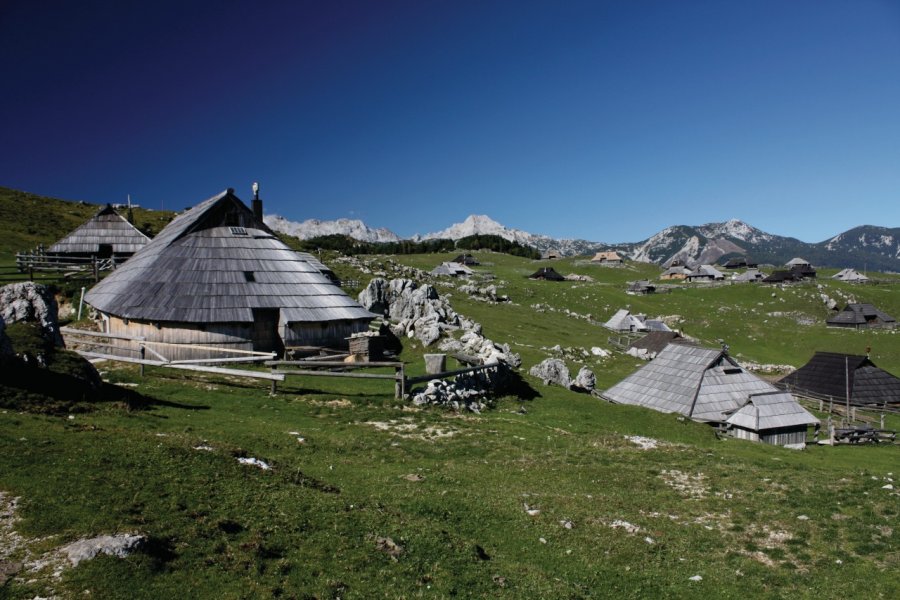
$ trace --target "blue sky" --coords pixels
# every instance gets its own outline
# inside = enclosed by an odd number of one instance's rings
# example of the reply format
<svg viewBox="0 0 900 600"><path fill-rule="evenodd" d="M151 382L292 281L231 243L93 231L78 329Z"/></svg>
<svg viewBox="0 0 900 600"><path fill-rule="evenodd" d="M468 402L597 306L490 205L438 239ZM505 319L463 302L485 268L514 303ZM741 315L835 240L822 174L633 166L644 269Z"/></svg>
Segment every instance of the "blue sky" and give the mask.
<svg viewBox="0 0 900 600"><path fill-rule="evenodd" d="M883 0L701 1L464 1L118 2L5 0L0 6L0 185L52 196L99 203L133 201L149 208L184 209L230 186L249 202L251 182L259 180L266 210L296 220L351 217L405 236L439 230L472 214L486 214L508 226L548 235L610 242L639 241L668 226L738 219L770 232L816 242L860 224L900 227L900 2Z"/></svg>

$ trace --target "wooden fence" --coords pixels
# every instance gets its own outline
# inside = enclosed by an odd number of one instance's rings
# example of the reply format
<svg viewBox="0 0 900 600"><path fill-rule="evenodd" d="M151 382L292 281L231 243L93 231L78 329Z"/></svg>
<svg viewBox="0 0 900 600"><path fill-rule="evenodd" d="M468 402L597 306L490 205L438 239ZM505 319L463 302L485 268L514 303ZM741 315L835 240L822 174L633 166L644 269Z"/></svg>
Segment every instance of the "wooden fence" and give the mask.
<svg viewBox="0 0 900 600"><path fill-rule="evenodd" d="M285 381L287 377L336 377L392 381L394 385L394 396L398 399L406 398L411 385L435 379L445 379L468 373L499 368L497 364L478 365L419 376L406 377L406 363L395 361L349 362L342 360L346 355L331 355L307 358L302 360L275 360L275 353L228 349L190 344L178 344L150 341L141 337L110 334L67 327L61 327L68 348L87 358L109 360L140 365L140 375L144 375L144 367L149 366L203 372L271 381L271 390L273 394L277 392L277 383ZM164 355L166 347L190 348L228 355L199 359L171 360ZM270 367L269 371L255 371L217 366L226 363L255 363ZM135 348L126 348L112 344L113 339L134 342ZM355 372L366 369L394 369L394 373L365 373ZM456 357L462 362L468 357ZM129 356L122 353L134 354Z"/></svg>
<svg viewBox="0 0 900 600"><path fill-rule="evenodd" d="M16 268L19 273L27 273L29 280L34 280L34 272L50 272L59 274L68 279L73 278L92 279L99 282L101 272L113 270L116 268L116 262L114 258L51 256L38 251L33 253L16 253Z"/></svg>
<svg viewBox="0 0 900 600"><path fill-rule="evenodd" d="M284 381L284 376L262 371L254 371L216 366L225 363L248 363L269 361L277 355L272 352L260 352L230 349L206 346L149 341L142 337L111 334L90 331L67 327L60 328L68 347L86 358L100 359L131 363L140 365L140 373L143 377L145 366L151 366L269 380L274 381ZM163 353L167 347L192 348L227 355L202 359L169 360ZM110 340L122 340L135 343L135 348L127 348L112 344ZM131 356L122 355L122 352L134 354Z"/></svg>
<svg viewBox="0 0 900 600"><path fill-rule="evenodd" d="M393 361L347 362L340 360L326 360L312 358L301 360L269 360L264 363L272 368L272 373L284 376L317 376L383 380L394 381L394 394L396 399L406 398L412 385L432 380L454 378L463 374L490 370L498 368L497 363L471 366L453 370L446 370L438 373L407 377L405 363ZM361 373L349 372L374 368L393 368L395 373ZM276 381L272 381L272 393L277 391Z"/></svg>

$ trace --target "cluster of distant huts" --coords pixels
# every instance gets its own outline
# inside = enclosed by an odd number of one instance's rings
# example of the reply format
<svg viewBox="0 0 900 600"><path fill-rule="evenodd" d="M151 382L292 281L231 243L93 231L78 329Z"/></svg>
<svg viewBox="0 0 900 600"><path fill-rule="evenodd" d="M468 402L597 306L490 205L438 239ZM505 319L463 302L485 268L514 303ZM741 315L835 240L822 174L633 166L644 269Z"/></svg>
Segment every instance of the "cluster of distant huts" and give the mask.
<svg viewBox="0 0 900 600"><path fill-rule="evenodd" d="M176 216L152 241L109 206L50 248L48 255L113 258L119 266L89 291L83 299L97 311L104 330L112 338L170 344L169 359L190 359L213 350L282 352L289 347L346 347L349 338L368 329L375 316L343 292L333 272L310 254L289 249L262 221L262 203L256 192L250 209L229 189ZM876 367L867 357L820 352L805 366L773 385L744 370L724 349L703 348L687 343L662 322L622 309L604 325L614 331L648 333L631 345L650 355L651 362L600 395L613 402L643 406L725 426L738 437L785 445L804 444L808 427L820 422L796 402L791 392L867 406L900 406L900 379ZM894 319L868 304L851 304L828 322L833 325L893 327ZM725 269L748 267L742 277L749 281L786 280L815 277L815 270L803 259L793 259L786 270L764 277L747 261L730 260ZM724 279L724 274L708 264L689 269L680 264L669 264L661 279ZM472 255L463 254L431 271L433 275L467 276L478 263ZM591 262L615 267L624 261L616 252L600 252ZM550 267L543 267L530 277L549 280L565 279ZM864 276L847 269L834 278L859 281Z"/></svg>

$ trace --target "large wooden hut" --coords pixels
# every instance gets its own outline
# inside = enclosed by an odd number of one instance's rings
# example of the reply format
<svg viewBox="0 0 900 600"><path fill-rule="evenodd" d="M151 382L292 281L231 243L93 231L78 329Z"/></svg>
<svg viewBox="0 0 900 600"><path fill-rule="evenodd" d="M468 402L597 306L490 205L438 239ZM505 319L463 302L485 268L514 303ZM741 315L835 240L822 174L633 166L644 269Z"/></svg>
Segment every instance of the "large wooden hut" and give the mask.
<svg viewBox="0 0 900 600"><path fill-rule="evenodd" d="M773 443L795 443L793 436L777 437L784 427L799 438L801 423L784 419L783 428L779 419L759 420L759 413L774 416L805 412L788 393L777 397L778 407L770 406L775 400L761 399L764 395L781 392L775 386L746 371L723 349L714 349L671 343L663 348L651 362L602 393L601 397L615 403L636 405L667 413L679 413L696 421L719 425L729 425L740 430L736 435L748 439L756 439ZM744 409L750 401L756 402L753 406Z"/></svg>
<svg viewBox="0 0 900 600"><path fill-rule="evenodd" d="M154 348L169 359L218 357L214 349L277 351L294 346L346 347L349 336L366 329L374 317L340 289L327 275L327 269L311 256L291 250L262 222L262 203L255 199L252 211L229 189L182 213L139 252L89 292L84 299L100 312L107 333L171 344ZM203 346L200 350L186 345Z"/></svg>
<svg viewBox="0 0 900 600"><path fill-rule="evenodd" d="M112 259L118 262L123 262L149 243L150 239L119 214L109 203L90 219L47 249L47 254L54 257L87 259L91 258Z"/></svg>
<svg viewBox="0 0 900 600"><path fill-rule="evenodd" d="M826 320L827 326L860 329L893 329L896 325L896 319L869 303L849 303L845 308Z"/></svg>
<svg viewBox="0 0 900 600"><path fill-rule="evenodd" d="M849 403L854 405L879 407L884 406L900 406L900 378L876 366L867 356L828 352L816 352L806 364L779 381L779 386L801 395L807 395L818 398L830 399L842 403L847 402L849 393Z"/></svg>

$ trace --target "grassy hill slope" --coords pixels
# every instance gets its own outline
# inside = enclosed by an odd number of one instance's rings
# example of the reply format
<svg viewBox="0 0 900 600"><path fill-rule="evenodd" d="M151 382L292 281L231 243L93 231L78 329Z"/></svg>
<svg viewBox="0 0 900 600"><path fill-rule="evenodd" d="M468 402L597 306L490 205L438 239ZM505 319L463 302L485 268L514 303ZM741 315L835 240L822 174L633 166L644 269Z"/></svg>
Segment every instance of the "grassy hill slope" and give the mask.
<svg viewBox="0 0 900 600"><path fill-rule="evenodd" d="M614 405L525 377L538 396L531 400L507 397L481 416L418 408L394 399L389 382L293 377L272 395L265 384L233 378L147 368L144 378L133 365L101 364L103 378L143 395L145 408L74 401L69 413L50 416L0 410L0 512L22 538L12 545L0 526L0 597L194 598L555 597L768 597L841 598L859 594L861 585L872 597L895 597L900 585L898 447L812 447L800 452L715 436L708 426L634 407ZM451 280L436 283L457 311L482 323L486 336L509 344L523 357L523 372L547 356L562 354L572 370L585 363L596 372L599 387L608 387L643 363L620 353L602 359L589 353L593 346L609 349L609 332L598 325L622 307L652 315L680 315L683 331L713 346L723 338L737 357L758 362L802 365L815 349L863 352L868 345L878 365L900 374L897 333L830 330L823 325L828 312L819 294L874 302L890 314L900 314L897 281L856 287L827 280L785 289L756 286L684 287L665 294L637 298L623 293L626 281L656 276L660 269L646 264L606 269L577 260L535 261L487 252L475 252L509 304L491 304L472 299ZM49 571L23 572L23 566L78 538L116 532L139 532L149 537L143 550L125 559L103 556L63 570L58 580ZM342 277L366 281L376 272L392 273L392 265L430 269L450 255L373 257L367 267L322 257ZM591 275L593 282L541 282L525 278L547 264L561 272ZM420 374L425 347L407 338L402 357ZM238 458L257 458L272 466L268 471L238 463ZM648 450L626 435L651 438ZM900 429L900 418L888 416L886 426Z"/></svg>
<svg viewBox="0 0 900 600"><path fill-rule="evenodd" d="M93 216L103 205L80 201L76 202L57 199L8 188L0 187L0 256L30 251L40 244L48 246L59 240ZM135 226L151 236L158 232L174 215L169 211L154 211L141 208L133 208Z"/></svg>

